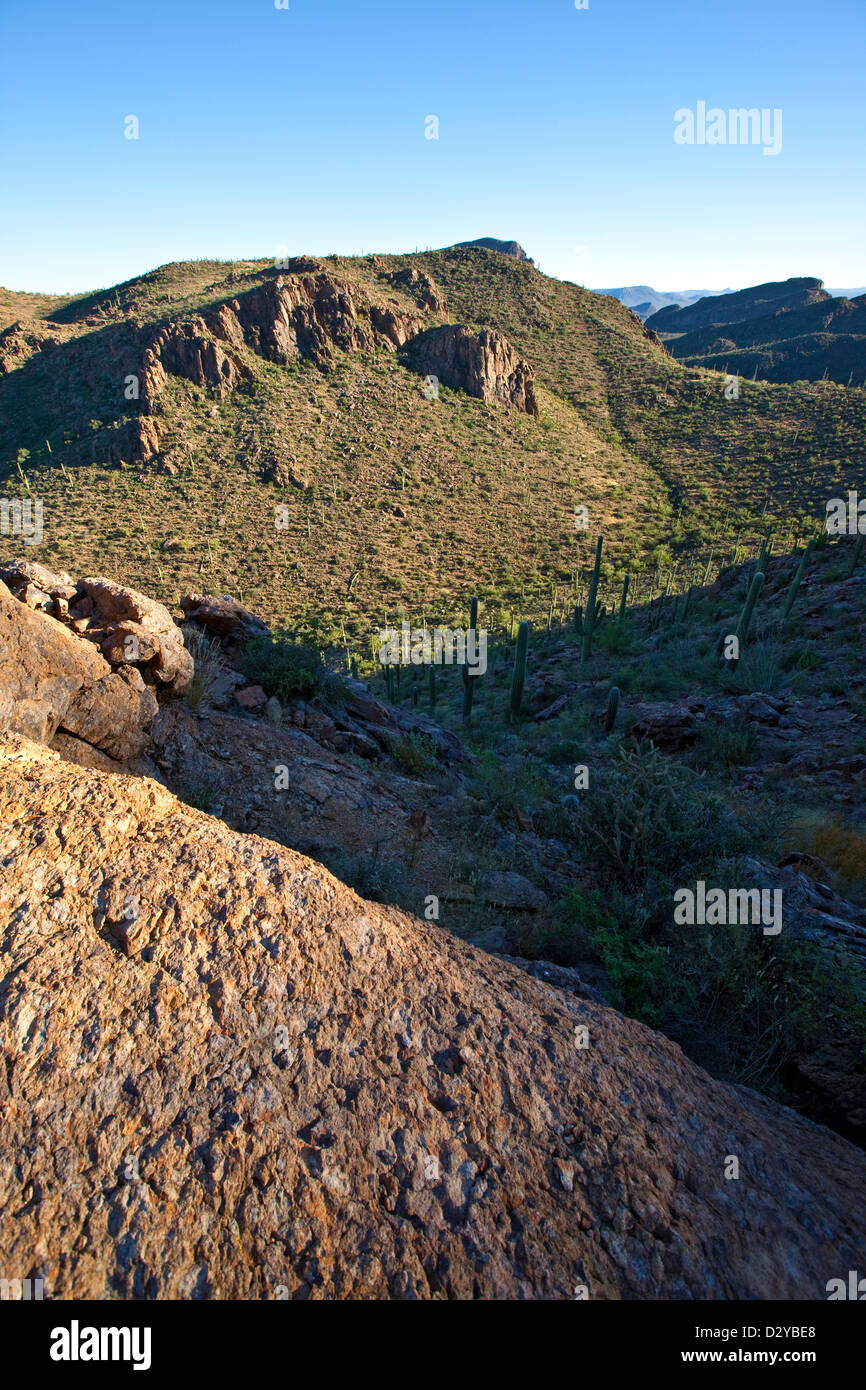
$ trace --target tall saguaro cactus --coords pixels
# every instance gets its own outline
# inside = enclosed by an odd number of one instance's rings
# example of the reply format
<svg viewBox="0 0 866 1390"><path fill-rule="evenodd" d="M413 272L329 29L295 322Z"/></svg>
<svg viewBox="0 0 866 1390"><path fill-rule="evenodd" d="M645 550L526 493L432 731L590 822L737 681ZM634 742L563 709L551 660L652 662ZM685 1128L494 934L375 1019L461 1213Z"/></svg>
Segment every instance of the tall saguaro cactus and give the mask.
<svg viewBox="0 0 866 1390"><path fill-rule="evenodd" d="M802 556L798 567L792 580L781 619L782 624L786 621L793 607L802 578L815 544L814 536L808 542Z"/></svg>
<svg viewBox="0 0 866 1390"><path fill-rule="evenodd" d="M520 716L527 666L529 624L524 620L519 626L515 651L515 659L510 698L510 710L512 719L516 720Z"/></svg>
<svg viewBox="0 0 866 1390"><path fill-rule="evenodd" d="M745 644L748 638L757 601L765 580L765 575L759 571L754 576L750 586L748 594L736 631L736 635L739 640L741 646Z"/></svg>
<svg viewBox="0 0 866 1390"><path fill-rule="evenodd" d="M596 557L587 602L582 645L582 661L588 660L591 653L592 640L594 628L596 623L596 608L603 543L603 539L600 535L597 542Z"/></svg>
<svg viewBox="0 0 866 1390"><path fill-rule="evenodd" d="M623 587L619 610L618 620L621 625L624 620L626 611L629 587L630 577L629 573L626 573L623 583Z"/></svg>
<svg viewBox="0 0 866 1390"><path fill-rule="evenodd" d="M472 706L474 691L474 678L469 675L468 662L462 667L462 677L464 690L463 705L463 722L468 725L471 721ZM469 631L467 635L467 650L471 641L475 650L477 650L478 604L478 597L472 597L470 604L470 614Z"/></svg>

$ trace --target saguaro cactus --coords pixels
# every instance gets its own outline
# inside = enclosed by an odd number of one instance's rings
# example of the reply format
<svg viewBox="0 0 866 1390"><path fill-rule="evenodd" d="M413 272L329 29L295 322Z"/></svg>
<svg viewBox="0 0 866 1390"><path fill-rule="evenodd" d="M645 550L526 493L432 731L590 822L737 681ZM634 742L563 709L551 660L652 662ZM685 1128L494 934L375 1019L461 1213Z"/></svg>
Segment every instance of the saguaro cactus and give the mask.
<svg viewBox="0 0 866 1390"><path fill-rule="evenodd" d="M522 703L527 664L529 624L524 621L519 626L515 651L515 660L511 686L510 703L511 718L515 720L519 717Z"/></svg>
<svg viewBox="0 0 866 1390"><path fill-rule="evenodd" d="M620 699L620 691L618 687L612 686L609 691L604 718L604 724L605 732L609 734L613 729L619 707Z"/></svg>
<svg viewBox="0 0 866 1390"><path fill-rule="evenodd" d="M597 543L596 556L587 602L582 647L582 660L587 661L591 653L592 638L596 620L597 600L603 542L603 538L599 536Z"/></svg>
<svg viewBox="0 0 866 1390"><path fill-rule="evenodd" d="M808 542L802 556L798 567L792 580L783 612L781 616L782 624L786 621L793 607L799 587L809 559L815 544L815 538L811 538Z"/></svg>
<svg viewBox="0 0 866 1390"><path fill-rule="evenodd" d="M471 721L471 715L474 690L474 678L469 675L468 661L462 668L462 677L464 690L463 707L463 722L468 725ZM477 648L478 604L478 597L472 597L470 604L470 614L469 631L467 635L467 649L470 642Z"/></svg>
<svg viewBox="0 0 866 1390"><path fill-rule="evenodd" d="M618 620L621 624L624 620L627 604L630 576L627 572L624 578L619 610Z"/></svg>
<svg viewBox="0 0 866 1390"><path fill-rule="evenodd" d="M765 579L764 574L760 571L755 574L751 583L746 601L735 633L742 647L746 643L751 625L756 604Z"/></svg>
<svg viewBox="0 0 866 1390"><path fill-rule="evenodd" d="M766 574L769 561L772 553L773 541L773 534L770 530L765 537L761 547L757 562L756 571Z"/></svg>

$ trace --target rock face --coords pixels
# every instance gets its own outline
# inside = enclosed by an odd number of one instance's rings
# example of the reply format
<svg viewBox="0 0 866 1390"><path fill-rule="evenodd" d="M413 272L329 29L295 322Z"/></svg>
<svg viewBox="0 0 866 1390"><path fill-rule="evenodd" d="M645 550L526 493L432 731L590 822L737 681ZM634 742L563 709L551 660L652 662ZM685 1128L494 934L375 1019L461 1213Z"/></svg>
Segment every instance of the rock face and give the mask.
<svg viewBox="0 0 866 1390"><path fill-rule="evenodd" d="M25 363L33 355L40 352L49 352L65 341L64 332L58 327L53 327L52 331L46 331L46 324L40 320L19 320L10 324L0 332L0 377L8 374Z"/></svg>
<svg viewBox="0 0 866 1390"><path fill-rule="evenodd" d="M80 640L46 615L16 600L0 582L0 726L23 733L40 742L48 742L82 692L98 684L110 671L109 665L92 645Z"/></svg>
<svg viewBox="0 0 866 1390"><path fill-rule="evenodd" d="M534 264L533 260L527 254L520 244L515 241L505 241L489 237L484 237L473 240L457 243L452 249L461 249L477 247L494 251Z"/></svg>
<svg viewBox="0 0 866 1390"><path fill-rule="evenodd" d="M404 267L387 275L387 279L396 287L409 293L421 309L439 316L444 316L446 312L446 305L440 289L429 275L415 267Z"/></svg>
<svg viewBox="0 0 866 1390"><path fill-rule="evenodd" d="M269 630L266 624L237 601L227 595L219 596L190 594L181 599L180 605L187 619L200 625L213 635L223 639L242 642L256 636L268 634Z"/></svg>
<svg viewBox="0 0 866 1390"><path fill-rule="evenodd" d="M0 568L0 727L20 732L47 744L61 731L123 763L138 759L149 744L149 727L158 709L155 689L177 695L187 690L194 668L180 631L164 606L129 588L101 578L85 578L76 583L68 573L55 574L35 562L16 560Z"/></svg>
<svg viewBox="0 0 866 1390"><path fill-rule="evenodd" d="M445 325L425 332L411 345L412 362L421 373L434 375L446 386L483 400L511 405L532 415L537 415L538 411L533 370L502 334L490 329L475 333L465 325Z"/></svg>
<svg viewBox="0 0 866 1390"><path fill-rule="evenodd" d="M0 904L6 972L0 1003L2 1130L0 1262L46 1282L50 1297L574 1298L582 1284L591 1298L826 1298L826 1282L857 1266L866 1236L866 1157L846 1141L749 1091L717 1083L687 1061L677 1045L600 1005L530 976L407 914L365 903L319 866L269 841L242 835L180 803L158 783L81 768L15 735L0 742ZM728 1154L739 1158L739 1179L723 1178Z"/></svg>
<svg viewBox="0 0 866 1390"><path fill-rule="evenodd" d="M158 683L167 686L173 694L184 694L193 675L193 660L185 648L182 634L164 605L132 589L105 578L83 578L79 585L89 615L86 636L99 641L104 653L111 652L109 659L117 663L141 664L147 667Z"/></svg>
<svg viewBox="0 0 866 1390"><path fill-rule="evenodd" d="M159 395L166 383L166 374L170 373L184 378L199 386L208 386L216 390L220 397L225 396L241 378L251 376L250 370L236 355L227 351L210 336L204 319L197 317L187 323L171 323L162 329L144 353L141 389L142 407L148 414L152 413Z"/></svg>
<svg viewBox="0 0 866 1390"><path fill-rule="evenodd" d="M443 317L447 307L432 277L413 266L379 274L382 280L415 303L415 310L393 296L388 304L368 303L358 288L338 278L311 258L299 257L288 262L289 274L280 274L222 304L205 315L164 325L144 350L141 375L142 415L135 421L132 448L135 459L145 461L160 452L159 399L170 373L211 389L222 398L253 371L243 357L244 349L284 366L301 359L312 359L321 370L328 370L337 352L372 351L380 347L396 351L415 341L429 327L431 316ZM454 325L450 349L442 339L436 350L441 358L450 352L450 366L442 360L441 380L485 400L500 400L536 414L532 371L502 335L486 330L480 336Z"/></svg>

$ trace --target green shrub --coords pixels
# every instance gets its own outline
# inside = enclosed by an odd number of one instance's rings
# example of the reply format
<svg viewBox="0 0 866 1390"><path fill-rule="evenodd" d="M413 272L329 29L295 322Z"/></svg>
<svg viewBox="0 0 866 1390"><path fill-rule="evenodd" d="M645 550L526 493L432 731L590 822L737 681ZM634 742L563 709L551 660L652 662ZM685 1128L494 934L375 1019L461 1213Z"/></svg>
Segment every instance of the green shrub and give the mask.
<svg viewBox="0 0 866 1390"><path fill-rule="evenodd" d="M317 692L323 680L324 667L320 651L310 644L293 642L287 636L264 634L245 643L240 652L239 663L244 673L259 683L267 694L285 700L295 695L308 696Z"/></svg>
<svg viewBox="0 0 866 1390"><path fill-rule="evenodd" d="M745 834L716 797L712 796L692 769L670 761L651 744L641 744L634 748L621 747L605 771L597 770L582 798L577 832L584 851L627 887L646 882L650 875L686 875L687 867L712 861L745 843Z"/></svg>
<svg viewBox="0 0 866 1390"><path fill-rule="evenodd" d="M545 749L547 761L556 766L568 764L579 764L585 760L585 749L583 744L574 738L562 738L554 741Z"/></svg>
<svg viewBox="0 0 866 1390"><path fill-rule="evenodd" d="M479 755L476 779L477 794L485 804L490 814L498 821L506 823L516 810L531 810L538 806L549 794L550 789L546 781L535 772L530 762L525 762L515 770L505 764L499 756L490 749Z"/></svg>
<svg viewBox="0 0 866 1390"><path fill-rule="evenodd" d="M412 731L399 737L393 745L393 756L408 775L414 777L426 777L435 772L437 764L437 747L434 739L428 735Z"/></svg>
<svg viewBox="0 0 866 1390"><path fill-rule="evenodd" d="M560 903L557 919L532 928L519 942L520 953L531 959L543 959L562 966L573 966L580 961L597 954L593 940L595 933L616 920L605 906L602 896L597 890L574 887L567 891Z"/></svg>
<svg viewBox="0 0 866 1390"><path fill-rule="evenodd" d="M752 764L757 757L757 738L753 726L744 723L728 725L705 722L701 729L698 741L692 751L690 760L699 768L711 771Z"/></svg>

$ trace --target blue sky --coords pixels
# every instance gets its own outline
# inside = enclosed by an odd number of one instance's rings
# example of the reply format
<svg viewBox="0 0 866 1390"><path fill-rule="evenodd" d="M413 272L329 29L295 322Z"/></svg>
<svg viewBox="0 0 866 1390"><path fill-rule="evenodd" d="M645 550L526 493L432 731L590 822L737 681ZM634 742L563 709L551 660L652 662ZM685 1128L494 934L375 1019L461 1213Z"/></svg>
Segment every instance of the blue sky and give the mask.
<svg viewBox="0 0 866 1390"><path fill-rule="evenodd" d="M484 235L518 239L547 273L598 287L645 283L659 289L736 287L797 274L819 275L832 287L866 284L864 147L866 8L862 0L733 0L591 0L584 11L566 0L294 0L282 11L271 0L0 0L0 46L5 56L0 176L5 211L0 223L0 282L13 289L74 291L108 285L176 259L414 250ZM674 111L716 106L782 109L782 151L772 157L755 145L676 145ZM124 139L124 118L139 117L139 140ZM439 140L425 139L425 118L438 116Z"/></svg>

